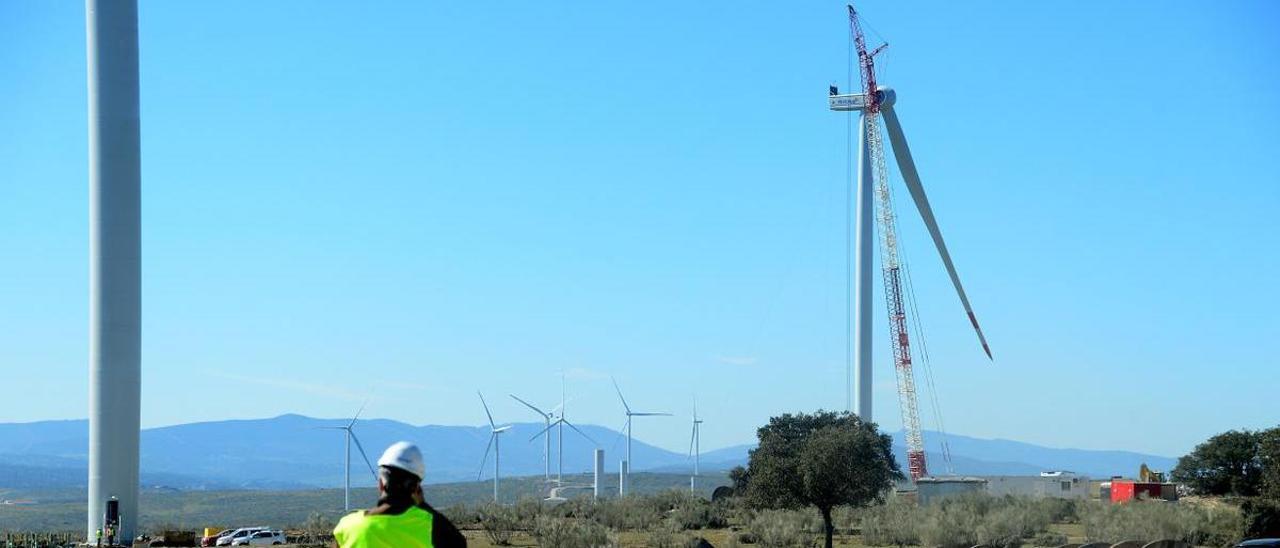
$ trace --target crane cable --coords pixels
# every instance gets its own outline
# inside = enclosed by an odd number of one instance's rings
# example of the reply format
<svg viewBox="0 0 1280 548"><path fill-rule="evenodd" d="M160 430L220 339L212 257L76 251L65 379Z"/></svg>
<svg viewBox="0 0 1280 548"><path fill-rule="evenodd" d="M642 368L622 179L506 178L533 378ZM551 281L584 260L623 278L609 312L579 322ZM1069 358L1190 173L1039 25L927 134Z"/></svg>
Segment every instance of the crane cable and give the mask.
<svg viewBox="0 0 1280 548"><path fill-rule="evenodd" d="M899 261L905 276L905 294L918 344L918 356L924 373L930 405L939 436L940 452L947 470L948 474L954 474L954 466L950 452L949 443L943 419L934 378L930 355L927 346L927 340L918 307L908 260L905 253L899 253ZM894 216L894 226L900 249L905 246L902 236L902 232L897 225L897 217ZM891 185L888 198L891 206L894 202L894 192Z"/></svg>

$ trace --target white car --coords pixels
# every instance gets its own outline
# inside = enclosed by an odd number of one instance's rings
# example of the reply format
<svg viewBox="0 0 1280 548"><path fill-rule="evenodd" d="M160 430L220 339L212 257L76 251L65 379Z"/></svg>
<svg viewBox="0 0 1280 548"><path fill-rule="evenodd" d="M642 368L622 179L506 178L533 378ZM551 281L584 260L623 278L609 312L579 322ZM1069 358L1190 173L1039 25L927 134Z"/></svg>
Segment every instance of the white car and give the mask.
<svg viewBox="0 0 1280 548"><path fill-rule="evenodd" d="M239 538L232 541L231 545L235 546L264 545L283 545L286 541L286 537L282 531L258 531L250 535Z"/></svg>
<svg viewBox="0 0 1280 548"><path fill-rule="evenodd" d="M237 541L248 537L259 532L268 530L268 527L251 527L236 529L229 534L219 537L215 544L218 546L227 546L232 545Z"/></svg>

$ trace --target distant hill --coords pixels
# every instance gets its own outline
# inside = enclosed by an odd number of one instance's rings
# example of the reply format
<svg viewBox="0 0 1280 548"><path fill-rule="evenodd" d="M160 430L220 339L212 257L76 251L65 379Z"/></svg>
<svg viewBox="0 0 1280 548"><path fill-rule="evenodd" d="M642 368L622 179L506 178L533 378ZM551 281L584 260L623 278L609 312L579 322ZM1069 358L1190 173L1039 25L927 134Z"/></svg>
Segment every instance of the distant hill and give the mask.
<svg viewBox="0 0 1280 548"><path fill-rule="evenodd" d="M342 485L344 434L321 427L345 425L345 420L283 415L275 418L195 423L143 430L141 451L143 484L184 489L294 489ZM1129 452L1048 448L1009 440L989 440L953 435L948 437L956 473L979 475L1022 475L1063 468L1096 477L1134 474L1143 461L1155 469L1171 469L1174 459ZM84 484L87 455L87 420L0 424L0 487L76 487ZM430 483L475 481L487 439L487 428L460 426L416 426L385 419L359 421L355 431L372 462L384 447L400 439L417 442L424 451ZM543 473L542 443L528 441L544 427L535 423L517 423L503 438L503 475L532 477ZM693 465L686 455L669 451L635 440L633 448L636 471L687 473ZM566 475L590 472L593 443L566 429L564 467ZM617 431L595 425L581 425L582 430L606 450L606 471L615 472L626 442ZM706 472L723 471L745 462L752 445L742 445L704 452L700 463ZM373 478L353 444L352 483L357 486L373 486ZM945 472L940 455L929 453L932 472ZM899 463L906 463L901 433L895 436ZM931 449L935 447L936 433L925 433Z"/></svg>

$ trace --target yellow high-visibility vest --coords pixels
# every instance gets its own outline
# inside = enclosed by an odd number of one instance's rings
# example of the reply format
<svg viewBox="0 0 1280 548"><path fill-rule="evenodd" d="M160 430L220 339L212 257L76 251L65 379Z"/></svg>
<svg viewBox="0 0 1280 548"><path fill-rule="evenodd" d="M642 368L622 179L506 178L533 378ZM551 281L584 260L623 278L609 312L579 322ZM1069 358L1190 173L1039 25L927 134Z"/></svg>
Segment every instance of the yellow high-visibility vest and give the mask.
<svg viewBox="0 0 1280 548"><path fill-rule="evenodd" d="M342 518L334 530L335 539L340 548L432 548L432 514L414 505L400 515L368 515L363 511L354 512Z"/></svg>

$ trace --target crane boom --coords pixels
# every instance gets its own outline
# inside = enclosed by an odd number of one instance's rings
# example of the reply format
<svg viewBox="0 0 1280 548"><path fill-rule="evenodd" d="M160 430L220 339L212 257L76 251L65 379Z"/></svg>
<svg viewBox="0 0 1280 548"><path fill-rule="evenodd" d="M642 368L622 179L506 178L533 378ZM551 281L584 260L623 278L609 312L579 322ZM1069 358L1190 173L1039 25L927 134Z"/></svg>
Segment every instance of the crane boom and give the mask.
<svg viewBox="0 0 1280 548"><path fill-rule="evenodd" d="M893 209L886 167L883 135L880 126L881 95L875 79L874 57L888 45L882 45L869 52L856 10L848 5L850 25L858 57L864 95L868 103L863 112L863 130L872 157L875 180L876 217L880 245L882 273L886 299L891 346L903 425L906 435L909 474L913 482L928 474L918 407L918 399L915 384L906 307L904 301L902 274L897 242L895 213Z"/></svg>

